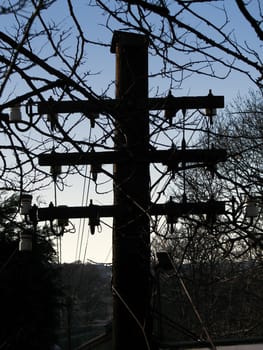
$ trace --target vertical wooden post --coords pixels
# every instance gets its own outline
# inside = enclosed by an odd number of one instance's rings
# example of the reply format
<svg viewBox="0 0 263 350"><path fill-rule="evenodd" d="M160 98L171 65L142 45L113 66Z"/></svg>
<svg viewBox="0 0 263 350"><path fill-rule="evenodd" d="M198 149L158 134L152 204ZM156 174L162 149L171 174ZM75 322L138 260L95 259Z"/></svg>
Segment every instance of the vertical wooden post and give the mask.
<svg viewBox="0 0 263 350"><path fill-rule="evenodd" d="M116 98L120 99L121 111L116 117L116 123L115 144L116 150L126 149L130 155L130 159L126 162L114 164L114 203L122 208L124 215L118 214L114 217L113 244L113 349L118 350L141 349L139 350L149 349L151 328L150 313L150 238L149 217L146 212L150 203L149 184L150 180L149 169L149 162L138 162L138 156L149 149L149 121L148 110L137 110L138 102L148 98L148 39L143 35L121 32L114 32L111 51L116 54Z"/></svg>

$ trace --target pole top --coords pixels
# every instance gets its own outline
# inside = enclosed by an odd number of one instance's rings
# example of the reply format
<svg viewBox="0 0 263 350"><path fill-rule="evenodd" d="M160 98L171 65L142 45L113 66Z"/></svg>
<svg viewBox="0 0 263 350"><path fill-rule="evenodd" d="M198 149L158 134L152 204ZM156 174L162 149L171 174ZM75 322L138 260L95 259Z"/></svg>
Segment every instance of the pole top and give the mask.
<svg viewBox="0 0 263 350"><path fill-rule="evenodd" d="M122 46L126 46L132 47L130 46L137 47L148 46L148 37L145 35L136 33L120 31L114 31L114 32L111 44L111 53L116 53L116 48L118 45Z"/></svg>

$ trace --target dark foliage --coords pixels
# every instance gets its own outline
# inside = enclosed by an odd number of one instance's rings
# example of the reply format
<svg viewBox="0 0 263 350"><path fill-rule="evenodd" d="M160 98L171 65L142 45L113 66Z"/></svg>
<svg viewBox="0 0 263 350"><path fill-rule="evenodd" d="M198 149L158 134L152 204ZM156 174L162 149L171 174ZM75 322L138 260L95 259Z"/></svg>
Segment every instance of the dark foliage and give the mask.
<svg viewBox="0 0 263 350"><path fill-rule="evenodd" d="M183 340L188 341L209 341L208 334L214 340L227 340L231 339L242 340L254 338L262 336L263 328L262 318L263 314L262 285L262 263L254 261L235 263L225 261L221 263L209 264L202 263L185 265L178 271L160 272L160 278L159 311L156 326L156 331L161 339L177 341Z"/></svg>
<svg viewBox="0 0 263 350"><path fill-rule="evenodd" d="M8 220L15 211L17 202L14 197L5 202L1 207L1 211L5 214L0 219L1 240L0 245L0 307L1 311L0 346L1 349L48 349L55 341L55 334L58 318L57 320L58 298L59 294L58 285L58 272L51 260L53 250L49 242L40 236L41 230L38 232L36 245L33 252L20 252L18 248L19 242L17 238L19 231L24 228L20 226L13 220Z"/></svg>

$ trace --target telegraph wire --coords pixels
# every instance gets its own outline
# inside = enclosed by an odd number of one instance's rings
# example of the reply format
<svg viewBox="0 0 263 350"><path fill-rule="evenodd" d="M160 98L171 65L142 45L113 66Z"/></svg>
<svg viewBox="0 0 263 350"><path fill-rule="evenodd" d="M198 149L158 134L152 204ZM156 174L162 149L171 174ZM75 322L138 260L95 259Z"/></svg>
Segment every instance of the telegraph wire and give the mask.
<svg viewBox="0 0 263 350"><path fill-rule="evenodd" d="M85 226L85 222L86 222L85 218L79 220L78 233L77 243L75 256L75 260L77 260L81 261L81 254L83 242ZM88 165L86 165L85 169L85 173L83 185L82 196L81 202L81 206L83 206L85 201L86 206L88 204L88 200L90 191L91 182L91 178L90 173L87 177L88 172ZM90 128L89 136L88 139L89 144L91 140L91 134L92 128ZM89 235L88 233L87 241L88 241ZM87 192L85 195L86 189L87 187ZM88 177L88 185L87 183L87 179ZM86 195L86 199L84 201L84 199Z"/></svg>

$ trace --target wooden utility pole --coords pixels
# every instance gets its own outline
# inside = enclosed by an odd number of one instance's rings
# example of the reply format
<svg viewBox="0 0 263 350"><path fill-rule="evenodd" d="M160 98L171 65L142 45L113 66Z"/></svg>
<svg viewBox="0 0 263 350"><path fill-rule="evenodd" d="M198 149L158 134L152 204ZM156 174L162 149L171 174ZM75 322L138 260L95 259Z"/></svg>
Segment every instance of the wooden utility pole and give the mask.
<svg viewBox="0 0 263 350"><path fill-rule="evenodd" d="M148 43L146 37L142 35L116 32L112 42L112 52L116 53L116 98L120 100L125 107L117 117L116 122L115 147L117 151L128 150L131 161L114 164L114 204L124 208L123 213L116 213L114 218L113 235L113 340L113 346L114 350L132 349L149 350L151 328L150 319L150 233L148 209L150 202L149 186L150 182L149 163L140 161L140 155L145 154L149 149L149 114L146 108L138 111L136 105L140 99L147 101L148 95Z"/></svg>
<svg viewBox="0 0 263 350"><path fill-rule="evenodd" d="M61 154L53 152L49 154L43 154L39 156L39 165L45 165L114 164L114 205L104 206L91 205L87 207L56 207L52 205L47 208L38 208L37 217L39 221L48 220L86 217L90 218L105 217L113 217L113 277L112 281L113 291L113 350L149 350L155 349L152 339L151 298L150 271L150 216L167 215L170 223L176 217L192 214L204 214L215 215L224 213L224 203L213 200L203 203L176 203L169 201L163 204L151 203L149 188L150 180L149 167L152 162L165 164L171 170L179 169L183 170L186 163L198 163L211 165L226 159L226 150L208 150L188 149L170 150L149 150L149 110L158 110L162 109L171 112L166 115L168 123L172 121L173 114L181 109L219 108L224 106L224 97L220 96L174 97L170 95L166 98L148 98L148 44L147 37L138 34L116 31L113 36L111 52L116 54L116 98L112 100L84 101L51 101L38 103L38 113L73 113L80 112L88 114L102 112L111 114L115 121L115 150L111 152L100 152Z"/></svg>

